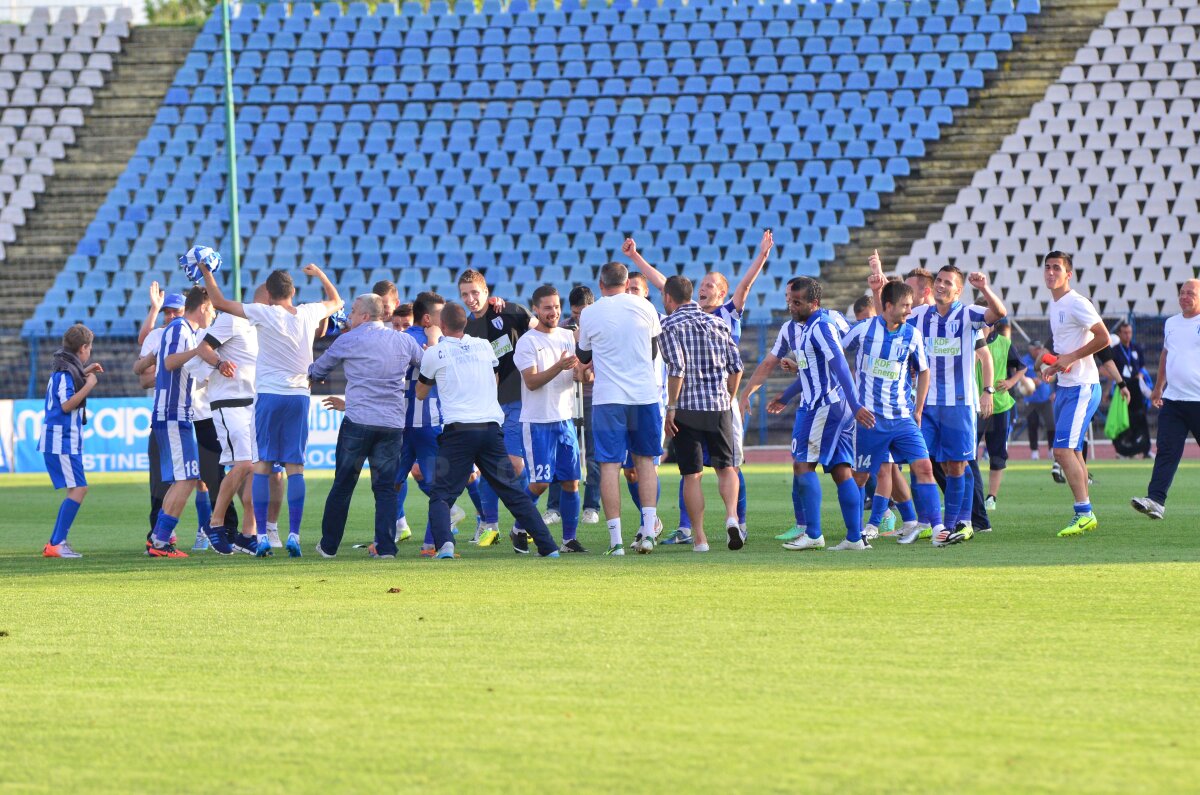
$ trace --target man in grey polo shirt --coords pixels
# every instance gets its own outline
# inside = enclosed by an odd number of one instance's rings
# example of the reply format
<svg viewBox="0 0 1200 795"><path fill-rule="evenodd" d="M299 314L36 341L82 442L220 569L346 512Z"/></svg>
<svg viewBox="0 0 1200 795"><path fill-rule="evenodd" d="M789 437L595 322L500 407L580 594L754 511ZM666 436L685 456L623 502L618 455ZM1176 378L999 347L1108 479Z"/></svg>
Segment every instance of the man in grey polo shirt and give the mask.
<svg viewBox="0 0 1200 795"><path fill-rule="evenodd" d="M400 458L405 412L404 391L407 368L420 364L422 353L419 345L411 335L396 332L383 323L383 303L379 296L370 294L356 297L350 312L350 330L340 335L323 355L309 367L309 378L314 381L324 381L339 364L343 367L346 378L345 416L339 430L336 452L335 476L325 506L322 522L322 538L315 549L324 557L334 557L343 537L350 502L365 460L370 462L372 488L375 498L375 541L368 549L374 558L394 558L396 553L394 530L397 496L394 484Z"/></svg>

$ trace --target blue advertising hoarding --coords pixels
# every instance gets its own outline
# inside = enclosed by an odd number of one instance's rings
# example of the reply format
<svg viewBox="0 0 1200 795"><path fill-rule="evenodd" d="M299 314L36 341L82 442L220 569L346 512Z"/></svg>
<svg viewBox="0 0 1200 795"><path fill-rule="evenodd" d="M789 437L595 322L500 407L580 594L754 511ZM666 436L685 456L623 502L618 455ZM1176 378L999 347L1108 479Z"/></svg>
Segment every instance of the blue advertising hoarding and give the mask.
<svg viewBox="0 0 1200 795"><path fill-rule="evenodd" d="M84 465L87 472L134 472L148 470L147 447L151 424L151 401L149 397L129 398L97 398L88 400L88 424L84 430ZM18 400L12 402L12 472L45 472L44 456L36 450L44 416L44 403L40 400ZM337 433L343 416L341 412L331 411L320 405L320 397L311 399L309 413L309 437L306 466L319 469L334 468Z"/></svg>

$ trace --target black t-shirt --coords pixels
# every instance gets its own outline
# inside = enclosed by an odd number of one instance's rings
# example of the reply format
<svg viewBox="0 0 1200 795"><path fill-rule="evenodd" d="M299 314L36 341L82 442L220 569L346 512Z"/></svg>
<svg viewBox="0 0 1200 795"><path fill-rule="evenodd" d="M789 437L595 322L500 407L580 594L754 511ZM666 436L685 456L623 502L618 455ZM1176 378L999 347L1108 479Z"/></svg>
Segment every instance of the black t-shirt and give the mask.
<svg viewBox="0 0 1200 795"><path fill-rule="evenodd" d="M468 316L465 334L490 341L499 363L498 401L502 404L519 402L521 398L521 377L513 362L513 357L516 341L528 330L532 317L529 311L520 305L510 303L505 305L503 312L497 314L490 306L483 317Z"/></svg>

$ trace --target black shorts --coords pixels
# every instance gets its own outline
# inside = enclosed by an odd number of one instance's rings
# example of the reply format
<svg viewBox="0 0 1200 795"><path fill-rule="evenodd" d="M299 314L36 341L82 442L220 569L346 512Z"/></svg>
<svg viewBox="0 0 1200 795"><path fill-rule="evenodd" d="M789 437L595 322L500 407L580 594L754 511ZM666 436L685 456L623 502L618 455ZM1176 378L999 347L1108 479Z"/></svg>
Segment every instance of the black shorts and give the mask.
<svg viewBox="0 0 1200 795"><path fill-rule="evenodd" d="M707 450L710 466L718 469L732 467L734 459L733 450L732 411L710 411L676 410L674 420L678 430L674 438L676 461L681 476L703 472L705 448Z"/></svg>

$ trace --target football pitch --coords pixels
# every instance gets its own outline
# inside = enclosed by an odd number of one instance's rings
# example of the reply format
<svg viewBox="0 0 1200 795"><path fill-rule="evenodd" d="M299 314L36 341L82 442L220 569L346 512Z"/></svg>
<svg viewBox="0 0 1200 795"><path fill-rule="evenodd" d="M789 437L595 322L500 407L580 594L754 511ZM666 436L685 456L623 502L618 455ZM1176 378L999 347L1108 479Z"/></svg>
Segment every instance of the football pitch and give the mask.
<svg viewBox="0 0 1200 795"><path fill-rule="evenodd" d="M348 543L370 536L369 484L360 483L345 546L335 561L313 553L329 475L310 472L303 559L196 556L187 560L149 559L140 554L148 507L143 476L97 475L70 538L82 561L39 558L60 500L43 475L0 478L0 791L456 792L1180 791L1200 782L1199 675L1200 534L1196 527L1200 464L1182 465L1165 521L1153 523L1129 509L1128 498L1145 493L1149 463L1117 462L1095 465L1098 531L1076 539L1054 538L1070 517L1070 494L1037 462L1011 466L994 517L996 531L954 548L903 547L886 538L864 553L787 553L770 537L791 525L790 467L748 466L751 541L737 554L725 549L717 510L709 510L712 553L662 546L650 555L606 559L604 525L582 526L581 539L594 553L551 561L515 555L506 543L482 551L462 542L458 562L422 560L410 541L396 561L372 561ZM836 499L826 478L825 539L842 539ZM673 528L675 476L664 466L664 521ZM424 525L424 500L412 489L408 516L415 529ZM180 524L180 547L191 546L191 507ZM627 542L636 519L625 494Z"/></svg>

